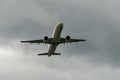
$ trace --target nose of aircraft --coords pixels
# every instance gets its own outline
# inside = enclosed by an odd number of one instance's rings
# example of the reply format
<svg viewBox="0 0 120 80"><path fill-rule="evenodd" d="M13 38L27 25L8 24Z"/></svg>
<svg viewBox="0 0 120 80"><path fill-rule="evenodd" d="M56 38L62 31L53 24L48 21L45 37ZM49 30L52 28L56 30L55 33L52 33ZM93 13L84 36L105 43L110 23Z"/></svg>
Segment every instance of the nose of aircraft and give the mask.
<svg viewBox="0 0 120 80"><path fill-rule="evenodd" d="M63 27L63 23L58 23L60 24L58 25Z"/></svg>

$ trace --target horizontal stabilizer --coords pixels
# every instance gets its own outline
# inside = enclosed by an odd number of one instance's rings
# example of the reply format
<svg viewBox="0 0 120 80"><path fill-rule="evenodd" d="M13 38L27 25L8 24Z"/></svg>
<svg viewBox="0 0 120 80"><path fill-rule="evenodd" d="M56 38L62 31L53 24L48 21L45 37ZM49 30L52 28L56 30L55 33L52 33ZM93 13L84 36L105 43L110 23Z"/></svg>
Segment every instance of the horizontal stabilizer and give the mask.
<svg viewBox="0 0 120 80"><path fill-rule="evenodd" d="M48 53L40 53L42 54L38 54L38 56L43 55L48 55Z"/></svg>
<svg viewBox="0 0 120 80"><path fill-rule="evenodd" d="M59 53L54 53L51 55L62 55Z"/></svg>
<svg viewBox="0 0 120 80"><path fill-rule="evenodd" d="M44 55L48 55L48 53L42 53L38 54L38 56ZM52 53L54 54L50 54L53 55L62 55L59 53Z"/></svg>

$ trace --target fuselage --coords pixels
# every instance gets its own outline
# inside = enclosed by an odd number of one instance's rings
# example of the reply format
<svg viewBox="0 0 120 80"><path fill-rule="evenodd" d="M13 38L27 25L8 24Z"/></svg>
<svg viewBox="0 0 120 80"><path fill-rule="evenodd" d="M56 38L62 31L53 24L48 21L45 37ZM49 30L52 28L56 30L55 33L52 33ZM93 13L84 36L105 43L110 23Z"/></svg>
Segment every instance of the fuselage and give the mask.
<svg viewBox="0 0 120 80"><path fill-rule="evenodd" d="M53 43L52 45L51 43L48 51L48 56L50 56L55 52L56 48L58 45L57 43L59 43L59 41L63 27L64 27L63 23L59 23L55 28L54 32L52 38L53 36L53 41L52 39Z"/></svg>

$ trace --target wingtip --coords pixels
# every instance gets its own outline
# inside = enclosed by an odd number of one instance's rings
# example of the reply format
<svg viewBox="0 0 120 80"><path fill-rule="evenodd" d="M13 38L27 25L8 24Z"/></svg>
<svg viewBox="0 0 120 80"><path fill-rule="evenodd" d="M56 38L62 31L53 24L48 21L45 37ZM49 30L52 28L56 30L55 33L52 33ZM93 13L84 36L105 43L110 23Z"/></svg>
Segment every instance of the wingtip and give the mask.
<svg viewBox="0 0 120 80"><path fill-rule="evenodd" d="M87 41L87 39L84 39L84 41Z"/></svg>
<svg viewBox="0 0 120 80"><path fill-rule="evenodd" d="M80 39L80 41L88 41L85 39Z"/></svg>

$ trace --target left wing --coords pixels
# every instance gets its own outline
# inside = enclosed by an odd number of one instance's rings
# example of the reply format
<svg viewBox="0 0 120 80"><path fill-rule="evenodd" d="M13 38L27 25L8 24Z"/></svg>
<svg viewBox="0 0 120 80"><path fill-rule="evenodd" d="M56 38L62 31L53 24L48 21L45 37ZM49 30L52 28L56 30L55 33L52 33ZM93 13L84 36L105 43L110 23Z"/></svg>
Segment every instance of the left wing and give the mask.
<svg viewBox="0 0 120 80"><path fill-rule="evenodd" d="M36 40L33 40L21 41L21 43L32 43L30 44L35 43L40 43L51 44L51 42L52 38L47 39L49 40L40 39Z"/></svg>
<svg viewBox="0 0 120 80"><path fill-rule="evenodd" d="M66 40L66 38L60 38L60 43L68 43L77 42L86 41L86 39L72 39Z"/></svg>
<svg viewBox="0 0 120 80"><path fill-rule="evenodd" d="M31 40L25 41L21 41L21 43L44 43L43 39L39 39L41 40Z"/></svg>

